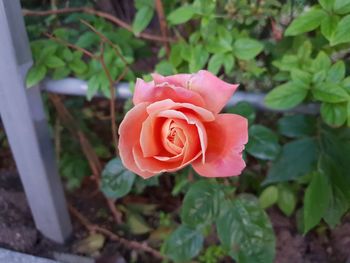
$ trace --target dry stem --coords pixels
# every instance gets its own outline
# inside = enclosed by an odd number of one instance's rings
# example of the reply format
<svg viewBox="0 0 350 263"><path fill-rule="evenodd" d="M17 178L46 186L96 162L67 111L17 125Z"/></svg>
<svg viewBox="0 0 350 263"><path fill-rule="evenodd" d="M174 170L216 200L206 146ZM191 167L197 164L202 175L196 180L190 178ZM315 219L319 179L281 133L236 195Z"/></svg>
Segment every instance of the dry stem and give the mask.
<svg viewBox="0 0 350 263"><path fill-rule="evenodd" d="M118 242L128 248L131 248L137 250L141 250L149 253L156 258L160 259L164 259L163 255L156 250L144 243L140 243L136 241L131 241L121 237L117 235L109 230L99 226L93 224L85 217L74 207L68 203L68 207L73 216L75 216L86 229L91 232L98 232L105 235L106 236L112 240Z"/></svg>
<svg viewBox="0 0 350 263"><path fill-rule="evenodd" d="M22 12L24 16L46 16L54 14L65 14L79 12L95 15L104 18L117 25L131 32L133 32L131 25L110 14L85 7L72 7L70 8L65 8L54 10L38 11L23 9ZM161 37L154 35L146 33L139 33L138 37L149 40L161 42L175 42L175 40L173 39Z"/></svg>
<svg viewBox="0 0 350 263"><path fill-rule="evenodd" d="M168 30L167 23L165 18L163 4L162 5L162 0L155 0L155 4L159 21L161 33L163 38L168 38ZM164 46L168 59L170 55L170 49L169 42L164 42Z"/></svg>

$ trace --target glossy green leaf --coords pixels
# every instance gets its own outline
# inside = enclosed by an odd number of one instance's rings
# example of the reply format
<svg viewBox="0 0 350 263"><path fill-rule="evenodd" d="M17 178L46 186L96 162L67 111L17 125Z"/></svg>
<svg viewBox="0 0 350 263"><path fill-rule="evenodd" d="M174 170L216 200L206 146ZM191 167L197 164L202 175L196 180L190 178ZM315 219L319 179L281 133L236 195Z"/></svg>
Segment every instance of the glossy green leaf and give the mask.
<svg viewBox="0 0 350 263"><path fill-rule="evenodd" d="M181 218L182 222L191 227L195 228L202 225L211 224L217 217L219 213L220 204L223 198L223 194L217 184L213 184L206 180L202 180L197 182L190 187L185 196L183 202L181 213Z"/></svg>
<svg viewBox="0 0 350 263"><path fill-rule="evenodd" d="M190 20L195 14L195 9L190 5L184 5L180 7L171 12L167 17L168 20L170 24L175 25L184 23Z"/></svg>
<svg viewBox="0 0 350 263"><path fill-rule="evenodd" d="M62 79L68 76L70 73L71 72L69 68L67 67L59 67L61 68L56 68L53 73L52 78L55 80Z"/></svg>
<svg viewBox="0 0 350 263"><path fill-rule="evenodd" d="M234 53L237 58L244 60L248 60L252 59L256 56L262 51L264 46L258 41L253 39L247 38L241 38L237 40L236 40L234 44Z"/></svg>
<svg viewBox="0 0 350 263"><path fill-rule="evenodd" d="M226 202L226 209L222 213L216 224L219 238L223 246L230 251L230 254L237 262L272 263L275 255L275 238L271 223L270 222L268 217L255 198L249 195L241 195L232 202Z"/></svg>
<svg viewBox="0 0 350 263"><path fill-rule="evenodd" d="M168 238L165 242L164 247L163 246L165 255L171 259L176 262L183 262L188 261L194 257L198 255L202 248L204 239L201 233L184 225L179 226Z"/></svg>
<svg viewBox="0 0 350 263"><path fill-rule="evenodd" d="M342 191L338 188L338 187L334 186L331 190L331 192L328 205L323 216L323 218L327 223L329 226L333 228L338 225L341 221L342 217L349 208L349 203L346 197Z"/></svg>
<svg viewBox="0 0 350 263"><path fill-rule="evenodd" d="M306 233L318 224L322 218L327 208L330 198L330 190L331 190L330 186L329 181L326 175L322 173L317 172L313 174L311 182L307 188L305 193L304 200L304 233Z"/></svg>
<svg viewBox="0 0 350 263"><path fill-rule="evenodd" d="M256 117L256 113L254 108L253 107L250 103L245 101L240 101L242 102L239 102L235 105L231 107L228 107L226 111L229 113L236 114L240 115L248 119L249 125L253 124L254 121Z"/></svg>
<svg viewBox="0 0 350 263"><path fill-rule="evenodd" d="M327 103L323 103L321 106L321 115L323 119L328 125L336 127L342 126L346 121L347 119L347 104L345 103L339 103L335 104Z"/></svg>
<svg viewBox="0 0 350 263"><path fill-rule="evenodd" d="M345 64L341 59L331 66L331 67L328 72L327 77L327 81L334 83L338 83L342 81L344 79L345 75Z"/></svg>
<svg viewBox="0 0 350 263"><path fill-rule="evenodd" d="M321 24L322 20L326 17L327 13L325 11L318 9L313 9L309 11L306 11L308 12L302 14L298 17L290 24L285 32L286 37L287 36L294 36L303 33L311 31L317 28Z"/></svg>
<svg viewBox="0 0 350 263"><path fill-rule="evenodd" d="M171 46L171 50L169 60L171 64L175 67L179 66L182 61L181 52L182 48L184 47L183 44L179 43L180 44L175 44Z"/></svg>
<svg viewBox="0 0 350 263"><path fill-rule="evenodd" d="M69 68L77 74L81 74L85 72L87 70L87 66L82 59L76 58L73 60L68 64Z"/></svg>
<svg viewBox="0 0 350 263"><path fill-rule="evenodd" d="M333 46L338 44L350 42L350 15L347 15L340 20L333 35L332 36L331 41L331 45Z"/></svg>
<svg viewBox="0 0 350 263"><path fill-rule="evenodd" d="M313 61L312 63L312 67L315 72L319 72L323 70L326 71L328 71L331 66L332 61L331 60L329 56L323 51L320 51L317 56Z"/></svg>
<svg viewBox="0 0 350 263"><path fill-rule="evenodd" d="M323 83L315 86L313 90L312 91L314 97L318 100L323 102L334 103L343 102L348 100L349 96L347 92L341 86L334 83L328 82L327 83Z"/></svg>
<svg viewBox="0 0 350 263"><path fill-rule="evenodd" d="M332 10L335 0L318 0L319 4L323 7L322 8L328 11L332 11Z"/></svg>
<svg viewBox="0 0 350 263"><path fill-rule="evenodd" d="M151 7L147 5L145 5L137 11L135 17L133 21L132 27L133 31L136 35L143 31L149 24L154 14L154 9Z"/></svg>
<svg viewBox="0 0 350 263"><path fill-rule="evenodd" d="M172 64L171 64L167 61L161 61L161 62L157 64L155 69L157 73L164 75L170 75L174 74L174 68Z"/></svg>
<svg viewBox="0 0 350 263"><path fill-rule="evenodd" d="M57 68L65 66L65 62L60 58L56 56L52 55L53 56L49 56L45 58L45 65L50 68Z"/></svg>
<svg viewBox="0 0 350 263"><path fill-rule="evenodd" d="M318 155L318 146L316 140L312 138L303 138L288 143L283 146L282 151L278 159L273 163L268 172L268 176L264 182L264 184L287 181L294 180L314 170L316 163Z"/></svg>
<svg viewBox="0 0 350 263"><path fill-rule="evenodd" d="M334 7L334 11L339 14L345 14L350 13L350 0L335 0Z"/></svg>
<svg viewBox="0 0 350 263"><path fill-rule="evenodd" d="M98 36L96 33L89 31L87 32L86 32L79 37L76 43L77 46L84 48L89 48L95 45L99 44L100 41Z"/></svg>
<svg viewBox="0 0 350 263"><path fill-rule="evenodd" d="M271 130L261 125L254 125L249 128L249 141L246 147L246 151L250 154L257 158L265 160L274 160L278 155L281 149L281 148L278 142L278 136Z"/></svg>
<svg viewBox="0 0 350 263"><path fill-rule="evenodd" d="M278 188L278 199L277 204L280 210L287 216L291 216L295 209L297 201L294 192L288 187L284 185L280 185Z"/></svg>
<svg viewBox="0 0 350 263"><path fill-rule="evenodd" d="M125 169L120 159L119 158L115 158L108 162L104 169L102 173L101 180L101 190L106 197L115 199L120 198L128 194L131 189L135 179L135 174L130 171Z"/></svg>
<svg viewBox="0 0 350 263"><path fill-rule="evenodd" d="M311 116L298 114L299 115L287 115L278 120L278 131L283 135L292 138L296 138L309 136L313 136L316 132L316 118L315 118Z"/></svg>
<svg viewBox="0 0 350 263"><path fill-rule="evenodd" d="M47 70L45 66L41 64L39 65L35 65L29 70L27 75L26 78L26 86L29 88L36 85L42 80L45 78Z"/></svg>
<svg viewBox="0 0 350 263"><path fill-rule="evenodd" d="M192 48L192 50L190 58L189 68L191 73L194 73L200 70L204 67L207 62L209 57L209 53L204 49L202 45L196 45L196 46Z"/></svg>
<svg viewBox="0 0 350 263"><path fill-rule="evenodd" d="M308 90L293 83L289 82L275 88L266 95L265 100L265 104L269 107L273 109L280 109L280 110L293 108L294 107L301 103L305 98L308 92Z"/></svg>
<svg viewBox="0 0 350 263"><path fill-rule="evenodd" d="M226 75L227 74L231 74L234 67L235 61L235 59L232 53L228 53L226 56L224 63L224 67Z"/></svg>
<svg viewBox="0 0 350 263"><path fill-rule="evenodd" d="M323 20L321 24L321 33L322 33L324 37L326 37L328 41L332 41L332 37L336 30L339 20L340 20L338 16L334 15L327 15Z"/></svg>
<svg viewBox="0 0 350 263"><path fill-rule="evenodd" d="M260 205L263 209L265 209L275 204L278 200L278 196L279 194L278 189L277 187L272 185L273 186L269 186L263 190L259 197L259 201Z"/></svg>
<svg viewBox="0 0 350 263"><path fill-rule="evenodd" d="M214 54L209 60L208 66L208 70L214 74L215 75L217 74L224 63L226 59L227 54L221 53L217 53L219 54Z"/></svg>

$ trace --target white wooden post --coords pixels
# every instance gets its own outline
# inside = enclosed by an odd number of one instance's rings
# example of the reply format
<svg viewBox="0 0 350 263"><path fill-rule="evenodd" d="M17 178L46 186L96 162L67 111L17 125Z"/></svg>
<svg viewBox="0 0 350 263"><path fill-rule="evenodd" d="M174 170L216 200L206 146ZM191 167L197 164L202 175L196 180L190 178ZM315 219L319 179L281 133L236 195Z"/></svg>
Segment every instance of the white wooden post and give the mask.
<svg viewBox="0 0 350 263"><path fill-rule="evenodd" d="M39 88L25 89L25 75L32 63L32 58L19 0L0 0L0 113L11 148L36 226L45 236L57 242L62 243L70 236L72 229L62 186L59 178L52 145L44 112Z"/></svg>

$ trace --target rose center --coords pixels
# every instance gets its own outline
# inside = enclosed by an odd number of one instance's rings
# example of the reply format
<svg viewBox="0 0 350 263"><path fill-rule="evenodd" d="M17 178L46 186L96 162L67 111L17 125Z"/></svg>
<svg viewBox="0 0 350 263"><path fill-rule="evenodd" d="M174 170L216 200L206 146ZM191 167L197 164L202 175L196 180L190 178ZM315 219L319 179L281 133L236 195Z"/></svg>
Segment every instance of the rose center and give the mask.
<svg viewBox="0 0 350 263"><path fill-rule="evenodd" d="M163 136L162 140L164 148L169 152L175 155L177 155L181 153L185 143L186 139L182 129L177 126L175 121L171 120L167 124L163 126Z"/></svg>

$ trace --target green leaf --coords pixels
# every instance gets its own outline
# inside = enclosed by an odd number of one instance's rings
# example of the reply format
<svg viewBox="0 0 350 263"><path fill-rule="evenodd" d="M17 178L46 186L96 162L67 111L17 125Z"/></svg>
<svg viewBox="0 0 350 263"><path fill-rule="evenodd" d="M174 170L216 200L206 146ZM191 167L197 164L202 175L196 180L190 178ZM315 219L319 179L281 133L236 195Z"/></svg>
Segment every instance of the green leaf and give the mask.
<svg viewBox="0 0 350 263"><path fill-rule="evenodd" d="M296 115L287 115L278 120L278 131L283 135L292 138L298 138L308 136L313 136L316 132L316 119L313 117L307 115L303 115L300 114Z"/></svg>
<svg viewBox="0 0 350 263"><path fill-rule="evenodd" d="M237 40L236 40L234 44L234 53L237 58L244 60L248 60L252 59L256 56L262 51L264 46L258 41L253 39L247 38L241 38Z"/></svg>
<svg viewBox="0 0 350 263"><path fill-rule="evenodd" d="M180 65L182 61L181 52L183 47L185 48L187 47L182 44L181 43L179 44L175 44L171 46L171 50L169 60L173 67L176 67Z"/></svg>
<svg viewBox="0 0 350 263"><path fill-rule="evenodd" d="M315 168L318 155L318 148L316 140L312 138L303 138L288 143L283 146L282 151L279 157L272 165L268 172L268 176L263 183L264 184L294 180L310 172Z"/></svg>
<svg viewBox="0 0 350 263"><path fill-rule="evenodd" d="M335 0L334 7L334 11L339 14L346 14L350 12L350 0Z"/></svg>
<svg viewBox="0 0 350 263"><path fill-rule="evenodd" d="M291 72L291 78L293 82L294 83L299 86L301 87L308 88L312 78L311 74L307 72L297 69L293 69Z"/></svg>
<svg viewBox="0 0 350 263"><path fill-rule="evenodd" d="M55 80L62 79L66 77L70 74L70 69L66 67L59 67L61 68L56 68L53 73L52 78Z"/></svg>
<svg viewBox="0 0 350 263"><path fill-rule="evenodd" d="M166 61L161 61L161 62L157 64L155 69L157 73L161 74L162 75L170 75L174 74L174 69L173 65Z"/></svg>
<svg viewBox="0 0 350 263"><path fill-rule="evenodd" d="M226 59L227 54L219 53L218 54L214 54L209 60L208 66L208 70L214 74L215 75L217 74L224 63Z"/></svg>
<svg viewBox="0 0 350 263"><path fill-rule="evenodd" d="M37 65L35 65L31 68L27 74L26 79L26 86L29 88L36 85L42 80L45 78L47 70L45 66L41 64Z"/></svg>
<svg viewBox="0 0 350 263"><path fill-rule="evenodd" d="M232 53L228 53L230 54L227 54L225 59L224 64L225 73L227 74L231 74L234 67L235 61L235 59Z"/></svg>
<svg viewBox="0 0 350 263"><path fill-rule="evenodd" d="M344 79L345 75L345 64L342 60L338 61L334 64L333 64L328 72L327 77L327 81L330 82L335 83L339 83Z"/></svg>
<svg viewBox="0 0 350 263"><path fill-rule="evenodd" d="M273 205L278 201L278 197L279 193L277 187L275 186L269 186L263 190L259 197L259 201L260 205L263 209L265 209Z"/></svg>
<svg viewBox="0 0 350 263"><path fill-rule="evenodd" d="M323 20L321 24L321 32L325 38L327 38L328 41L331 41L333 35L336 30L339 21L339 17L335 15L327 15Z"/></svg>
<svg viewBox="0 0 350 263"><path fill-rule="evenodd" d="M317 172L313 174L311 182L307 188L305 193L304 200L304 233L306 233L318 224L323 216L327 208L329 202L330 196L330 185L327 176L322 173Z"/></svg>
<svg viewBox="0 0 350 263"><path fill-rule="evenodd" d="M132 27L134 34L138 35L141 32L148 26L154 14L154 9L151 7L147 5L144 5L143 7L138 10L135 17L133 22Z"/></svg>
<svg viewBox="0 0 350 263"><path fill-rule="evenodd" d="M330 42L331 46L338 45L338 44L350 42L350 15L347 15L340 20L332 37Z"/></svg>
<svg viewBox="0 0 350 263"><path fill-rule="evenodd" d="M246 147L247 152L257 158L265 160L274 160L278 155L281 149L280 145L278 143L278 138L276 134L271 130L261 125L254 125L249 128L249 141Z"/></svg>
<svg viewBox="0 0 350 263"><path fill-rule="evenodd" d="M170 24L175 25L184 23L190 20L195 14L195 9L190 5L183 5L170 13L167 17L168 20Z"/></svg>
<svg viewBox="0 0 350 263"><path fill-rule="evenodd" d="M342 217L349 208L349 203L346 197L342 191L337 187L333 186L329 199L329 202L325 212L323 216L323 218L331 228L333 228L339 224L340 224L340 222Z"/></svg>
<svg viewBox="0 0 350 263"><path fill-rule="evenodd" d="M89 31L87 32L86 32L79 37L76 43L77 46L84 48L88 48L99 43L99 37L94 33L90 31Z"/></svg>
<svg viewBox="0 0 350 263"><path fill-rule="evenodd" d="M334 103L343 102L348 100L349 96L345 90L340 86L334 83L328 82L327 83L323 83L315 86L312 91L314 98L323 102Z"/></svg>
<svg viewBox="0 0 350 263"><path fill-rule="evenodd" d="M278 201L277 204L280 210L287 216L291 216L295 209L297 200L296 199L294 192L289 187L282 185L281 184L278 188L278 193L279 193L278 197Z"/></svg>
<svg viewBox="0 0 350 263"><path fill-rule="evenodd" d="M201 250L202 250L203 244L204 239L201 233L184 225L179 226L169 237L165 242L164 247L164 253L171 259L176 262L182 262L187 261L198 255Z"/></svg>
<svg viewBox="0 0 350 263"><path fill-rule="evenodd" d="M100 88L100 84L98 80L97 75L93 75L88 81L87 100L88 99L90 101Z"/></svg>
<svg viewBox="0 0 350 263"><path fill-rule="evenodd" d="M334 0L318 0L319 4L323 7L322 8L328 11L332 11L333 6L334 2Z"/></svg>
<svg viewBox="0 0 350 263"><path fill-rule="evenodd" d="M255 120L256 114L255 110L250 103L245 101L240 101L242 102L239 102L234 106L226 108L228 113L236 114L240 115L248 119L249 125L253 124L254 120Z"/></svg>
<svg viewBox="0 0 350 263"><path fill-rule="evenodd" d="M291 82L289 82L275 88L271 91L269 92L265 98L265 102L267 106L273 109L281 109L279 110L289 109L294 107L301 103L305 98L308 92L308 90L295 84Z"/></svg>
<svg viewBox="0 0 350 263"><path fill-rule="evenodd" d="M222 193L217 185L213 184L206 180L202 180L197 182L190 187L184 198L181 213L181 219L183 223L189 226L194 228L208 224L211 224L217 217L219 213L220 204L223 198Z"/></svg>
<svg viewBox="0 0 350 263"><path fill-rule="evenodd" d="M104 169L102 173L101 180L101 190L106 197L115 199L120 198L128 194L131 189L135 179L135 174L130 171L125 169L120 159L119 158L115 158L108 162Z"/></svg>
<svg viewBox="0 0 350 263"><path fill-rule="evenodd" d="M189 67L191 73L194 73L202 69L205 65L206 64L209 57L209 53L204 49L202 45L196 45L196 46L192 48L191 56L190 60Z"/></svg>
<svg viewBox="0 0 350 263"><path fill-rule="evenodd" d="M347 104L345 103L329 104L331 103L323 103L321 106L321 115L323 119L327 124L331 126L336 127L342 126L345 122L347 118Z"/></svg>
<svg viewBox="0 0 350 263"><path fill-rule="evenodd" d="M325 11L318 9L313 9L309 11L300 15L300 16L293 20L294 21L290 24L285 32L286 37L287 36L294 36L303 33L311 31L317 28L321 24L322 20L326 17L327 13Z"/></svg>
<svg viewBox="0 0 350 263"><path fill-rule="evenodd" d="M275 254L275 238L271 223L270 222L268 217L255 198L249 195L241 195L232 202L226 204L226 209L222 213L216 224L219 238L223 246L230 251L230 255L238 262L271 263L273 262Z"/></svg>
<svg viewBox="0 0 350 263"><path fill-rule="evenodd" d="M312 69L316 72L323 71L321 70L328 71L331 66L331 60L327 54L323 51L320 51L315 59L312 63Z"/></svg>
<svg viewBox="0 0 350 263"><path fill-rule="evenodd" d="M45 58L45 65L50 68L57 68L65 66L65 62L63 60L56 56L52 55L53 56L49 56Z"/></svg>
<svg viewBox="0 0 350 263"><path fill-rule="evenodd" d="M85 72L87 70L87 66L82 59L78 58L76 58L73 60L68 64L69 68L77 74L81 74Z"/></svg>

